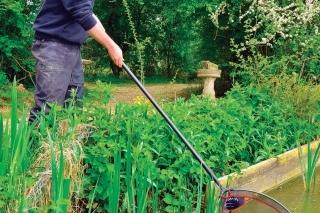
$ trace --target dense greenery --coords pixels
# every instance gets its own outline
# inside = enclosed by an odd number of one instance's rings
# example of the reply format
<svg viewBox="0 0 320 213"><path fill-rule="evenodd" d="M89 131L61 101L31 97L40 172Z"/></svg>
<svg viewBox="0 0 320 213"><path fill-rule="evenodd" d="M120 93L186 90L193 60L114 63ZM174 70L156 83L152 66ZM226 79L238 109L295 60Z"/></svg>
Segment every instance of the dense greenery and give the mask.
<svg viewBox="0 0 320 213"><path fill-rule="evenodd" d="M162 103L163 109L219 177L234 172L316 139L320 134L320 87L318 83L319 73L319 25L320 3L316 1L285 0L245 1L232 0L174 1L121 0L109 1L95 0L95 11L110 34L123 49L126 60L140 78L159 76L188 79L194 76L200 60L209 60L218 64L223 71L223 80L217 83L222 85L225 97L213 100L206 97L193 95L189 100L178 99L174 102ZM0 212L21 212L27 209L40 213L42 209L59 212L59 208L67 210L66 202L78 212L94 211L101 212L144 212L148 211L183 212L203 212L203 190L209 179L199 164L148 101L138 96L134 104L119 103L114 110L106 107L112 95L110 85L99 82L87 95L83 109L65 108L53 105L49 115L40 115L40 127L33 131L25 124L26 114L18 121L17 110L18 104L13 101L11 125L4 126L0 116L0 145ZM29 51L33 35L31 28L33 19L42 1L13 1L5 0L0 3L0 21L2 28L0 40L0 89L11 88L5 85L16 76L20 82L30 84L33 74L33 62ZM88 79L95 80L101 71L109 68L119 77L119 71L113 67L104 49L90 38L83 46L84 58L94 60L97 64L86 71ZM17 93L0 92L0 99L16 99Z"/></svg>
<svg viewBox="0 0 320 213"><path fill-rule="evenodd" d="M148 211L175 212L204 212L203 199L205 185L210 181L210 177L202 170L200 165L155 109L151 106L149 101L142 97L137 97L133 104L121 103L116 106L115 111L107 108L107 104L112 96L109 85L97 81L97 86L87 95L89 99L84 101L85 110L70 108L66 109L53 105L50 114L40 116L41 125L30 134L31 128L27 126L25 116L17 120L17 102L13 101L12 121L11 128L0 126L1 133L4 137L0 141L3 147L0 153L0 163L1 169L0 179L2 186L0 193L0 212L14 211L21 212L26 208L34 212L40 212L37 208L59 212L58 208L67 209L66 203L77 212L95 211L121 212L132 209L132 212ZM301 98L301 93L293 92L288 96L297 102L295 106L286 97L287 91L280 89L275 92L274 88L262 87L258 88L251 86L243 87L237 85L223 98L213 100L207 97L193 96L188 100L179 99L161 105L168 115L215 173L219 176L239 171L251 165L282 153L304 143L312 141L320 134L319 97L313 96L312 92L305 93ZM308 85L303 82L299 82L294 85L294 89L319 92L320 87ZM282 84L283 88L290 87L294 76ZM301 106L305 106L307 100L308 106L301 111ZM15 187L17 182L22 183L19 188ZM13 93L13 100L16 100L16 93ZM72 199L67 201L68 194ZM21 156L19 150L24 150ZM94 101L99 101L98 106Z"/></svg>
<svg viewBox="0 0 320 213"><path fill-rule="evenodd" d="M314 140L319 134L319 97L313 96L312 92L302 94L294 92L288 94L281 88L282 92L274 93L273 88L256 88L252 86L244 87L237 85L223 98L214 100L199 96L193 96L187 101L180 99L174 102L161 105L165 111L218 176L222 176L234 172L238 172L244 168L292 149L298 145ZM92 112L87 117L91 118L86 122L98 128L90 138L84 150L86 154L85 161L89 167L86 171L85 187L90 198L94 197L90 186L96 185L96 190L94 196L98 211L107 210L111 207L107 203L112 183L109 175L114 172L114 151L119 150L122 159L116 168L120 170L120 189L124 194L129 193L129 184L125 181L128 174L127 165L129 160L134 173L149 168L148 177L164 197L171 196L159 207L161 211L172 212L179 207L186 207L179 196L181 193L192 197L194 188L200 179L201 166L193 157L191 153L183 144L163 119L145 98L137 97L134 104L118 104L114 113L101 106L88 105ZM320 92L320 86L308 86L302 81L293 87L302 89L307 87L316 93ZM98 86L100 94L106 94L105 98L106 102L110 97L107 89L102 92L101 88L109 88L99 82ZM283 87L292 87L290 80L282 84ZM119 205L128 202L126 197L121 197ZM296 104L291 103L289 99L283 99L287 95L295 100ZM304 113L300 112L300 106L304 106L307 102L309 107L304 107ZM204 183L209 181L209 177L203 173ZM129 143L132 150L128 157L128 149ZM315 102L308 102L312 96ZM101 95L100 102L104 107Z"/></svg>
<svg viewBox="0 0 320 213"><path fill-rule="evenodd" d="M171 77L175 75L181 78L195 77L195 72L199 67L199 61L208 60L218 64L223 71L223 83L222 90L226 91L231 85L229 79L230 73L243 83L256 81L260 78L287 73L297 72L300 77L306 77L310 80L317 80L319 75L319 13L320 7L318 1L308 1L304 4L301 0L271 1L227 1L215 0L191 1L187 0L179 1L162 1L158 0L152 1L137 0L133 1L120 0L112 1L95 0L95 12L100 18L107 31L122 48L127 62L138 75L149 76L164 76ZM33 62L30 52L31 42L33 38L32 23L42 1L36 0L32 1L20 0L15 2L3 1L0 5L0 21L2 28L0 42L1 69L0 74L0 86L6 83L8 78L11 82L15 74L19 80L31 85L30 77L34 73ZM97 68L103 69L111 67L115 74L119 76L119 71L112 65L104 49L90 38L83 47L83 58L95 60Z"/></svg>
<svg viewBox="0 0 320 213"><path fill-rule="evenodd" d="M32 5L30 1L22 0L13 1L5 0L0 2L0 23L1 27L0 38L0 88L9 81L13 81L14 76L17 76L17 79L21 81L30 83L33 72L34 61L33 60L30 49L33 36L33 32L31 28L35 15L37 6L36 1Z"/></svg>
<svg viewBox="0 0 320 213"><path fill-rule="evenodd" d="M232 76L240 76L243 83L258 82L263 78L269 78L275 75L298 73L299 77L304 77L311 81L318 81L319 75L319 25L320 3L317 1L305 1L305 3L299 0L276 1L272 0L264 1L234 1L221 3L218 9L214 8L211 14L211 19L218 29L217 34L228 32L233 34L229 39L234 58L230 61L233 68ZM225 21L221 21L221 17L225 17Z"/></svg>

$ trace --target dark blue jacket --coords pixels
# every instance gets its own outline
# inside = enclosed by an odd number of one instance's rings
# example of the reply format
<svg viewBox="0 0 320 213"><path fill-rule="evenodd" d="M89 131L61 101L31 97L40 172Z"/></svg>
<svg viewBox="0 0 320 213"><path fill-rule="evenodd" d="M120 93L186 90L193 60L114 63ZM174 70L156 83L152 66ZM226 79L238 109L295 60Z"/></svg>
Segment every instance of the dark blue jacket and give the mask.
<svg viewBox="0 0 320 213"><path fill-rule="evenodd" d="M93 4L93 0L45 0L41 9L35 20L33 28L36 32L35 34L36 38L51 38L74 43L81 44L86 41L89 36L86 31L92 28L97 23L96 19L92 16Z"/></svg>

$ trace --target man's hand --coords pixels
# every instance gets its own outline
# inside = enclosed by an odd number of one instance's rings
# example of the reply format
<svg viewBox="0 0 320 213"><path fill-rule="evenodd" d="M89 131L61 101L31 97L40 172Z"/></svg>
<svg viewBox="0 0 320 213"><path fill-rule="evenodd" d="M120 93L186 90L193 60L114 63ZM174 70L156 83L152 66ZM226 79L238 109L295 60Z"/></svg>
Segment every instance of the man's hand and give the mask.
<svg viewBox="0 0 320 213"><path fill-rule="evenodd" d="M114 43L112 46L111 44L109 48L107 48L107 51L109 55L112 60L117 66L121 68L123 63L123 59L124 60L122 55L122 51L118 45Z"/></svg>
<svg viewBox="0 0 320 213"><path fill-rule="evenodd" d="M106 48L109 55L112 60L117 66L121 68L123 63L123 55L122 51L118 45L112 40L106 32L99 19L93 14L93 15L97 21L97 23L94 27L87 31L89 35Z"/></svg>

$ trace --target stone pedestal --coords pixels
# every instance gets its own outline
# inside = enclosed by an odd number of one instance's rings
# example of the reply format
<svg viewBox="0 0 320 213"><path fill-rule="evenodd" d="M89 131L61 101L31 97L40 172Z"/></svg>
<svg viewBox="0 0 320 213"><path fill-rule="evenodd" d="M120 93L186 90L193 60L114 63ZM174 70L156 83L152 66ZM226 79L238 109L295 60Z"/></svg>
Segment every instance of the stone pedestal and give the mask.
<svg viewBox="0 0 320 213"><path fill-rule="evenodd" d="M208 61L202 61L202 69L199 69L197 72L197 77L205 79L202 81L204 82L203 95L208 95L212 98L215 98L214 82L216 79L221 77L221 70L218 69L218 65L215 64Z"/></svg>
<svg viewBox="0 0 320 213"><path fill-rule="evenodd" d="M94 61L90 60L82 59L83 71L84 71L86 66L89 65L90 65L94 63Z"/></svg>
<svg viewBox="0 0 320 213"><path fill-rule="evenodd" d="M82 64L85 65L89 65L94 63L94 61L90 60L82 59Z"/></svg>

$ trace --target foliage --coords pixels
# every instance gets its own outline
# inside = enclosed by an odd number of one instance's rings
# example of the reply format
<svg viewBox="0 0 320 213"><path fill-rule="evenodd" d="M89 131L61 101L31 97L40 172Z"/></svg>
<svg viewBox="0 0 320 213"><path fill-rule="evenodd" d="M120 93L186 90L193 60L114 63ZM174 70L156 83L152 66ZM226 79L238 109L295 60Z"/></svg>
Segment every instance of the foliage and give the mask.
<svg viewBox="0 0 320 213"><path fill-rule="evenodd" d="M210 1L208 0L199 2L193 1L174 1L172 0L164 2L160 0L154 1L137 0L133 1L125 1L121 0L111 1L96 0L95 3L94 11L98 16L110 35L122 49L126 59L130 64L133 69L140 73L144 72L145 76L161 76L171 77L177 73L179 78L183 79L196 76L194 71L199 67L199 61L215 59L220 58L212 55L209 49L218 49L211 45L208 49L208 42L211 42L212 32L205 32L204 27L208 25L208 20L206 8L206 4L218 4L221 0ZM0 5L0 23L3 29L0 39L1 72L5 73L11 82L15 74L19 79L30 86L34 68L34 61L31 56L30 48L34 33L32 29L32 24L38 11L41 7L42 1L38 0L33 1L23 0L12 2L5 0ZM119 70L112 64L103 47L91 38L83 45L82 52L84 58L96 61L96 67L111 67L115 74L119 75ZM202 41L203 34L204 35L208 40ZM207 47L205 52L200 46ZM0 81L0 84L5 82Z"/></svg>
<svg viewBox="0 0 320 213"><path fill-rule="evenodd" d="M126 0L123 0L123 4L126 9L129 25L132 31L134 42L134 47L137 51L138 59L139 65L140 63L139 69L140 82L144 83L144 66L143 53L145 46L143 43L138 40L138 38L134 24L132 20L132 16L131 15L129 6ZM145 42L148 42L149 38L147 38L146 37Z"/></svg>
<svg viewBox="0 0 320 213"><path fill-rule="evenodd" d="M32 182L31 175L27 171L33 159L29 157L31 151L30 146L31 144L27 138L30 134L30 130L25 122L19 122L17 114L17 98L16 81L14 81L14 85L12 91L12 102L11 123L7 122L3 125L2 115L0 115L0 165L0 180L1 184L0 193L0 212L22 212L26 205L27 200L25 200L26 187ZM26 114L24 113L21 119L26 120Z"/></svg>
<svg viewBox="0 0 320 213"><path fill-rule="evenodd" d="M13 81L13 77L17 76L18 80L22 80L25 82L29 82L25 80L30 80L34 64L34 62L31 56L30 48L32 39L33 39L33 34L31 26L35 16L35 10L42 1L33 1L21 0L15 1L5 0L0 2L0 23L1 27L0 38L0 76L5 74L10 81ZM5 82L1 80L0 85Z"/></svg>
<svg viewBox="0 0 320 213"><path fill-rule="evenodd" d="M204 212L206 207L203 206L204 188L211 179L201 168L199 164L155 109L151 106L149 101L142 97L136 97L132 104L119 103L115 109L109 109L107 104L112 97L110 86L98 81L96 90L92 90L89 101L84 100L84 110L69 108L65 109L52 105L52 109L48 115L40 114L40 127L33 135L33 141L36 146L48 144L48 157L44 157L45 152L42 148L33 152L39 155L40 160L33 156L22 162L34 165L24 171L19 181L26 181L26 188L38 187L42 179L38 175L46 173L50 164L52 182L46 184L58 184L52 190L53 202L42 205L42 209L57 211L69 204L66 200L69 182L70 177L70 193L75 192L85 206L79 207L80 201L74 203L77 212L92 211L101 212L105 211L112 212L181 212ZM319 133L319 121L316 113L310 121L307 116L301 116L299 105L293 106L287 100L286 95L298 100L301 94L297 93L279 95L279 89L293 87L298 90L307 85L297 80L293 85L290 77L286 76L282 86L277 89L266 87L255 87L251 85L243 87L238 84L224 98L213 100L207 97L193 96L187 101L180 98L174 102L163 104L163 109L213 170L219 176L239 171L251 165L289 150L296 146L296 141L312 141ZM80 153L78 141L75 145L71 142L80 140L74 132L81 121L92 127L89 139L84 146L86 170L83 180L83 194L73 190L75 186L82 186L81 183L72 184L83 168L69 163L68 153L76 152L70 157L78 159ZM17 206L22 205L22 209L41 198L28 195L26 200L22 189L14 198ZM305 108L305 115L319 111L319 105L311 104L309 108ZM63 118L67 118L67 128L63 132L60 125ZM1 199L13 199L5 191L1 191ZM3 133L5 142L10 138L5 130ZM27 135L19 138L28 143ZM3 179L3 188L8 186L6 179ZM81 135L86 134L87 129L81 129ZM16 196L28 202L22 204ZM62 175L63 169L65 175L65 186ZM13 126L10 131L20 131ZM31 206L32 211L37 212L36 207ZM311 89L318 86L308 85ZM73 167L77 172L71 173ZM47 158L51 163L42 160ZM25 125L23 121L18 124ZM207 209L208 213L213 208ZM5 151L1 153L12 153Z"/></svg>
<svg viewBox="0 0 320 213"><path fill-rule="evenodd" d="M195 78L195 70L199 68L199 62L203 60L211 60L219 65L223 71L223 79L216 82L219 87L219 93L223 93L231 87L229 73L233 70L232 76L246 84L258 81L262 78L279 75L279 73L287 74L298 73L299 77L304 77L309 81L318 81L319 47L318 24L319 14L319 1L275 1L271 0L265 1L256 0L244 1L224 1L220 0L190 1L146 1L142 0L128 1L119 0L113 1L106 1L96 0L94 11L98 16L110 35L123 49L126 60L131 67L137 72L143 72L145 76L159 76L174 77L184 79ZM42 1L32 1L20 0L13 3L7 0L0 4L0 22L3 29L0 38L1 71L0 84L5 84L4 73L11 81L14 74L18 74L18 78L29 83L32 75L33 65L29 49L33 34L31 27L35 16L41 5ZM90 38L82 47L83 57L96 61L96 66L102 69L109 67L115 70L103 47ZM120 74L118 68L116 73Z"/></svg>
<svg viewBox="0 0 320 213"><path fill-rule="evenodd" d="M299 78L297 73L293 72L292 75L283 74L278 76L274 76L267 79L260 79L260 82L256 84L256 87L266 91L270 94L272 99L278 100L282 103L290 107L294 108L294 116L307 120L311 121L311 118L319 112L319 105L320 101L319 99L320 85L308 81L303 78ZM304 112L308 111L308 113Z"/></svg>
<svg viewBox="0 0 320 213"><path fill-rule="evenodd" d="M91 102L85 107L93 110L86 117L90 118L88 122L97 128L85 147L85 162L88 166L85 185L90 201L93 192L90 188L97 184L97 189L95 193L95 206L97 211L108 211L110 207L107 200L111 197L112 179L110 175L114 170L114 152L118 150L122 159L116 168L120 168L120 189L121 193L119 206L124 212L127 207L121 204L127 202L127 196L131 195L131 201L135 200L136 193L130 186L138 173L148 168L148 179L150 184L158 190L163 199L159 211L170 212L192 208L197 209L199 198L198 185L202 179L200 189L211 178L206 175L201 175L201 167L166 123L148 101L141 97L137 97L131 105L123 103L118 104L114 110L109 110L103 100L109 101L100 97L100 108ZM261 161L275 156L296 147L292 115L295 115L295 119L303 124L299 129L312 129L319 128L319 124L311 122L303 116L296 112L300 108L293 107L282 98L274 98L266 88L257 88L253 86L242 87L237 84L224 98L213 100L207 97L193 96L187 101L180 99L162 106L172 120L216 174L220 176L234 172L238 172L242 169ZM319 110L319 106L312 105L305 110ZM98 93L108 95L109 89ZM310 137L315 138L318 133L311 131L315 134ZM302 135L301 140L306 139L307 135Z"/></svg>
<svg viewBox="0 0 320 213"><path fill-rule="evenodd" d="M147 76L156 75L185 78L196 69L200 60L212 60L226 69L233 69L233 89L227 92L225 98L214 100L200 96L193 96L187 101L180 99L162 106L169 116L218 176L237 171L291 149L297 145L296 141L310 141L319 135L319 122L316 118L319 112L319 86L313 84L319 81L319 16L320 6L318 1L262 1L258 0L240 1L149 1L140 0L130 1L117 0L113 1L95 0L95 11L111 36L120 44L131 67ZM201 171L201 167L160 116L145 99L137 98L132 105L121 103L114 109L107 106L111 96L111 86L98 81L96 90L88 93L89 100L81 112L56 107L47 115L40 115L39 133L34 133L40 141L47 140L58 147L59 158L51 156L53 166L58 159L64 161L59 141L76 141L75 128L81 121L91 125L95 129L84 147L86 164L83 201L91 211L132 212L160 211L164 212L201 211L202 190L210 178ZM0 22L3 29L0 39L0 84L6 84L5 74L11 81L16 72L23 80L29 75L33 62L30 58L29 46L32 38L31 23L42 1L5 1L0 2ZM6 145L0 152L1 177L0 204L1 208L23 209L31 199L24 199L25 188L35 182L28 169L34 156L30 159L20 150L29 151L28 130L23 118L19 122L14 111L9 132L8 126L3 132L3 121L0 128L2 134L1 143ZM52 205L46 204L44 208L58 211L57 206L65 208L65 202L61 202L63 181L62 172L58 176L56 171L63 170L62 163L52 167L53 182L61 186L53 190ZM101 46L89 39L82 50L84 57L94 59L103 70L109 60ZM59 122L67 116L68 129L65 138L59 136ZM214 25L208 26L207 9ZM71 149L79 155L79 147L71 145ZM9 92L0 94L10 99ZM312 159L311 155L309 165L314 165ZM14 173L7 176L9 170ZM239 79L243 84L236 84Z"/></svg>
<svg viewBox="0 0 320 213"><path fill-rule="evenodd" d="M203 53L203 50L198 47L201 42L202 34L200 34L200 28L204 26L198 20L208 20L207 13L205 5L212 2L207 0L199 2L181 1L176 1L172 0L164 2L160 0L156 1L147 1L143 0L127 1L119 0L110 2L95 0L95 12L101 20L102 24L106 26L107 31L110 35L121 47L128 65L134 70L140 72L143 67L146 77L151 76L161 76L172 77L177 71L180 78L187 78L194 75L195 69L199 67L199 61L212 58L211 54ZM95 43L90 40L85 44L84 51L85 57L92 58L96 61L98 66L102 65L104 66L109 65L109 59L105 54L104 50ZM206 34L211 35L208 31Z"/></svg>
<svg viewBox="0 0 320 213"><path fill-rule="evenodd" d="M234 67L233 77L241 77L241 82L245 84L250 84L250 82L256 82L262 79L283 74L291 74L294 72L298 73L299 77L304 77L310 81L317 80L320 74L318 67L319 61L319 19L320 3L317 1L306 1L306 4L301 1L275 1L271 0L263 1L251 0L242 2L234 1L223 1L216 10L212 9L211 18L216 27L222 32L225 32L234 29L235 34L230 39L231 49L235 57L230 64Z"/></svg>
<svg viewBox="0 0 320 213"><path fill-rule="evenodd" d="M7 84L8 82L7 78L6 77L5 73L1 72L0 73L0 87L1 87Z"/></svg>
<svg viewBox="0 0 320 213"><path fill-rule="evenodd" d="M22 116L24 109L30 105L33 101L33 97L29 94L32 94L24 88L22 84L21 84L17 86L17 101L20 103L17 105L18 111L18 116ZM10 117L10 113L12 94L12 85L8 84L4 85L5 86L0 87L1 92L0 97L0 108L8 109L7 111L3 112L3 116L4 118L8 118Z"/></svg>
<svg viewBox="0 0 320 213"><path fill-rule="evenodd" d="M69 129L64 133L62 133L58 122L61 117L57 117L57 110L53 107L51 112L46 118L42 118L40 128L36 128L36 122L32 124L28 124L25 110L20 117L18 115L17 88L15 78L12 86L11 111L11 119L4 120L0 113L0 181L1 185L0 190L0 212L31 212L35 213L50 210L54 212L67 212L67 208L70 204L69 198L71 192L75 194L81 185L77 180L79 174L81 174L81 169L73 162L79 162L79 156L81 153L77 142L74 138L75 132L76 119L69 120ZM71 113L77 112L69 108L65 110L69 118ZM48 143L44 142L46 138L50 141ZM62 148L62 141L68 141L63 144ZM52 193L45 193L52 190ZM57 140L61 140L59 144Z"/></svg>
<svg viewBox="0 0 320 213"><path fill-rule="evenodd" d="M297 123L295 119L293 119L294 131L294 135L298 149L299 157L301 168L302 176L305 190L309 191L313 189L316 179L316 169L319 161L320 155L320 145L318 142L316 148L312 149L311 144L313 140L310 133L311 133L315 132L318 136L320 133L319 128L315 127L312 126L311 129L301 129L301 126L304 126L304 123L298 122ZM301 145L302 142L304 142L306 137L307 137L307 146L306 157L304 156L303 151ZM313 114L311 122L313 122L311 123L317 122L319 114Z"/></svg>

